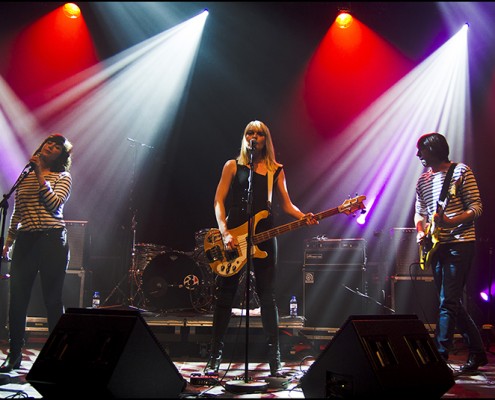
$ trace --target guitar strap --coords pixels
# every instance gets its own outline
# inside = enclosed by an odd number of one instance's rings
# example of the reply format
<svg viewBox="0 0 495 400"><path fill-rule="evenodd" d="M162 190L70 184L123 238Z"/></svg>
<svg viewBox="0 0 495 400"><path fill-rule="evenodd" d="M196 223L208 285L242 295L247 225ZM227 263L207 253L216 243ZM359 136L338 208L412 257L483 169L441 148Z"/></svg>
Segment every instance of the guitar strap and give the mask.
<svg viewBox="0 0 495 400"><path fill-rule="evenodd" d="M449 168L447 172L439 198L439 202L443 202L446 197L450 183L453 173L454 170L457 164L458 163L452 163Z"/></svg>
<svg viewBox="0 0 495 400"><path fill-rule="evenodd" d="M273 185L273 172L269 171L267 172L268 186L268 191L267 206L269 211L271 212L272 199Z"/></svg>

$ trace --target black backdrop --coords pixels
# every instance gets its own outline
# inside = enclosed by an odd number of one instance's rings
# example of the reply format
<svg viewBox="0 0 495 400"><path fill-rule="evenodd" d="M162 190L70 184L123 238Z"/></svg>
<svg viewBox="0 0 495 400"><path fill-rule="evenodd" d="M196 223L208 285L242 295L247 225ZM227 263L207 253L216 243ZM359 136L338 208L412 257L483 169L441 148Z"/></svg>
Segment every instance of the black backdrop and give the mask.
<svg viewBox="0 0 495 400"><path fill-rule="evenodd" d="M434 2L370 2L335 3L331 2L163 2L164 7L170 6L175 12L168 23L172 26L196 15L205 8L209 9L208 33L202 40L188 95L182 106L180 116L173 128L174 142L170 148L158 145L159 154L149 159L139 172L136 202L147 206L138 208L137 242L162 244L176 250L191 251L195 245L194 233L201 229L215 226L212 204L215 188L224 162L237 154L242 129L249 120L256 118L266 121L272 129L279 160L284 163L293 200L304 209L296 178L301 152L309 153L321 144L318 139L301 140L282 131L280 107L294 83L329 28L339 6L351 5L353 13L364 23L395 46L414 63L418 63L435 49L435 43L449 37L448 23L441 18ZM489 101L493 93L492 80L495 61L494 41L477 44L483 55L473 68L472 93L475 146L472 166L477 170L485 205L484 217L479 222L479 253L472 286L472 294L486 280L494 261L488 256L493 244L493 233L490 225L494 218L493 206L495 202L489 169L493 148L493 125L486 115L493 106ZM89 220L88 232L91 242L86 266L93 271L96 285L108 292L127 271L129 265L130 219L128 209L122 209L120 217L110 221L104 220L102 210L94 210L94 214L81 214L77 201L70 201L66 209L67 220ZM278 291L281 308L288 311L288 300L293 293L301 297L302 290L301 273L304 239L326 231L323 227L310 233L305 229L279 239L281 273ZM4 2L0 7L0 43L10 40L14 32L63 3L57 2ZM101 59L106 59L134 43L114 44L96 20L89 2L80 4ZM378 248L383 245L383 234L378 232L367 240L370 248ZM381 250L375 252L370 262L382 263ZM226 77L224 67L236 75ZM0 72L5 67L6 57L0 65Z"/></svg>

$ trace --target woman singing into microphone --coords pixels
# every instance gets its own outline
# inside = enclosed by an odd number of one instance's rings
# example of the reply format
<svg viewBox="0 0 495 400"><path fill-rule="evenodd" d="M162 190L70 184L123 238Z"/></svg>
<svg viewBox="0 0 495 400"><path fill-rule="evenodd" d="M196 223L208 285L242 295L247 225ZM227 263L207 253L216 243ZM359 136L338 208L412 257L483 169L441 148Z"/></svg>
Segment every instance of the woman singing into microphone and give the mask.
<svg viewBox="0 0 495 400"><path fill-rule="evenodd" d="M46 138L35 152L29 161L30 170L16 189L14 207L6 240L1 257L7 258L12 246L12 260L10 272L9 341L9 354L0 368L1 373L20 368L22 357L22 349L25 343L25 334L27 311L33 285L39 270L44 303L46 308L49 333L53 330L64 310L62 295L65 274L69 259L69 251L66 228L63 218L63 208L71 193L72 179L70 172L72 144L61 134L55 133Z"/></svg>

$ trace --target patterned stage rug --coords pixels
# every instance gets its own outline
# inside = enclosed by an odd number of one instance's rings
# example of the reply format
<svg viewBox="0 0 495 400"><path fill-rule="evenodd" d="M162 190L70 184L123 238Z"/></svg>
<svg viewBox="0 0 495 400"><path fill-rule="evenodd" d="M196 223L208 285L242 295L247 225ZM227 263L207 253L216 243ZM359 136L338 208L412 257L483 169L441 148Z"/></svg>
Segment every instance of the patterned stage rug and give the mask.
<svg viewBox="0 0 495 400"><path fill-rule="evenodd" d="M245 379L244 375L246 368L245 362L222 362L218 377L211 385L203 383L199 378L204 377L203 370L205 366L205 361L192 360L185 358L178 360L172 360L178 371L188 383L178 398L196 398L207 397L230 398L305 398L303 391L299 384L301 378L315 360L313 356L307 356L299 360L291 360L282 363L285 378L273 380L267 379L270 373L268 363L249 362L248 369L248 384L244 386ZM441 397L442 399L459 398L495 398L495 355L488 353L489 364L480 368L475 374L457 376L453 387ZM40 399L44 398L26 380L26 376L39 354L42 347L38 344L24 348L21 369L4 374L0 374L0 398L27 398ZM467 351L463 349L455 352L451 357L449 365L455 373L467 358ZM3 341L0 345L0 363L5 360L9 345ZM77 397L77 393L67 393L67 398ZM256 392L258 382L260 388L267 386L262 392ZM99 393L95 392L96 398Z"/></svg>

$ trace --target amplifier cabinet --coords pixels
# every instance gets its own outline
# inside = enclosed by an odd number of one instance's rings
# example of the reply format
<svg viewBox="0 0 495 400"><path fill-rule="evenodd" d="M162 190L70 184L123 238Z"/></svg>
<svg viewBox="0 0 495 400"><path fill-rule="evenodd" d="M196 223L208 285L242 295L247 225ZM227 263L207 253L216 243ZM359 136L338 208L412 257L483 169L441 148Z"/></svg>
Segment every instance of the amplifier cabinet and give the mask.
<svg viewBox="0 0 495 400"><path fill-rule="evenodd" d="M439 300L436 288L432 276L420 276L412 279L408 277L400 276L393 276L391 279L391 308L398 314L416 314L424 323L435 324L437 321L439 306Z"/></svg>
<svg viewBox="0 0 495 400"><path fill-rule="evenodd" d="M410 277L421 276L432 276L431 269L423 270L420 268L419 261L419 246L416 240L416 230L413 226L409 228L392 228L390 233L391 235L391 242L393 247L394 261L394 272L396 276L406 276Z"/></svg>
<svg viewBox="0 0 495 400"><path fill-rule="evenodd" d="M88 283L86 277L87 271L81 270L76 271L72 270L67 270L63 290L63 300L65 308L81 308L89 306L89 300L90 294L88 290L87 291ZM38 274L35 280L33 287L27 314L30 317L46 317L46 309L44 305L39 274Z"/></svg>
<svg viewBox="0 0 495 400"><path fill-rule="evenodd" d="M86 229L88 221L65 221L67 229L67 234L70 252L70 257L68 267L69 270L79 270L84 268L85 264L86 236L87 234Z"/></svg>
<svg viewBox="0 0 495 400"><path fill-rule="evenodd" d="M303 267L303 314L305 327L338 328L343 324L349 315L360 314L364 314L366 305L361 294L365 292L365 272L364 267L360 270L356 268L350 268L346 271L342 268L332 270L313 267Z"/></svg>
<svg viewBox="0 0 495 400"><path fill-rule="evenodd" d="M347 271L352 269L360 272L365 267L366 261L366 243L365 239L324 239L311 239L305 241L304 258L304 267L326 267L323 269L333 270L335 271L340 270Z"/></svg>

